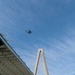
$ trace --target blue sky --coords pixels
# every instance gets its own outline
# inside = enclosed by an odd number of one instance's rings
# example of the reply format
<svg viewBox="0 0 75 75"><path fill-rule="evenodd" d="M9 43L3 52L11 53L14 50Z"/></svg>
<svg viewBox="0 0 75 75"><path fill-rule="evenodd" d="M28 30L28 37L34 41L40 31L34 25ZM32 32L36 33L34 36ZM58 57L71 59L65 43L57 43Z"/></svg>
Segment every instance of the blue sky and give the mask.
<svg viewBox="0 0 75 75"><path fill-rule="evenodd" d="M13 48L33 72L35 62L38 49L39 48L44 48L45 55L47 63L49 74L50 75L74 75L75 73L75 38L75 0L0 0L0 33L3 33L5 37L11 45ZM45 75L42 59L40 59L40 61L37 75ZM30 35L25 32L27 29L31 29L33 33L31 34Z"/></svg>

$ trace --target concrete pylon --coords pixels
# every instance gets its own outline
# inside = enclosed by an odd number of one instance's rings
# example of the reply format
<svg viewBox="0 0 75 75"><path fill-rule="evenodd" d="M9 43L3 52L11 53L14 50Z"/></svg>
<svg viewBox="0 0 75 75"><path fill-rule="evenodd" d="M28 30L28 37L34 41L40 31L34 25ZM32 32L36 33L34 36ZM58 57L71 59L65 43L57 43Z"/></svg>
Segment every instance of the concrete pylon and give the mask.
<svg viewBox="0 0 75 75"><path fill-rule="evenodd" d="M48 71L45 58L44 51L41 47L39 50L38 48L38 51L36 61L34 69L34 75L38 74L37 73L38 66L40 57L40 54L42 54L42 58L44 63L44 67L46 74L46 75L50 75L48 73Z"/></svg>

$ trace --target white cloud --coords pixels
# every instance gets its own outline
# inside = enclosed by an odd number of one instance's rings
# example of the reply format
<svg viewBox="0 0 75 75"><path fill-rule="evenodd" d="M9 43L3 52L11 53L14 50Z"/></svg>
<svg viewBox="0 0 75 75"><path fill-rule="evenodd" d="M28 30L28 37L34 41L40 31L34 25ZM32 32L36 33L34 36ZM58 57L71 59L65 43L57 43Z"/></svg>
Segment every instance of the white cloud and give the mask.
<svg viewBox="0 0 75 75"><path fill-rule="evenodd" d="M62 74L60 75L63 75L64 72L64 75L68 74L69 75L73 72L74 72L75 66L74 67L75 59L74 61L75 57L75 32L72 31L72 34L67 33L69 34L69 36L65 36L65 38L62 42L62 40L60 41L58 40L54 41L54 46L52 43L53 46L52 47L50 46L51 47L47 49L46 47L45 49L45 53L48 66L48 68L52 70L53 71L55 71L56 75L58 74L58 75ZM49 45L51 45L50 43ZM50 74L50 71L49 72Z"/></svg>

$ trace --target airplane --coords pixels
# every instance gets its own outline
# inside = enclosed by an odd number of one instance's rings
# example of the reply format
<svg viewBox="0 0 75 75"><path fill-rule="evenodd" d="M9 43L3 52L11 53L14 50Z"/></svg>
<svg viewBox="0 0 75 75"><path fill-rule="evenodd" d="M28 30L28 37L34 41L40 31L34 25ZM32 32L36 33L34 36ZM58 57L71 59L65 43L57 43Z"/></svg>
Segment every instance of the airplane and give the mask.
<svg viewBox="0 0 75 75"><path fill-rule="evenodd" d="M30 30L26 30L27 33L30 34L33 32Z"/></svg>

